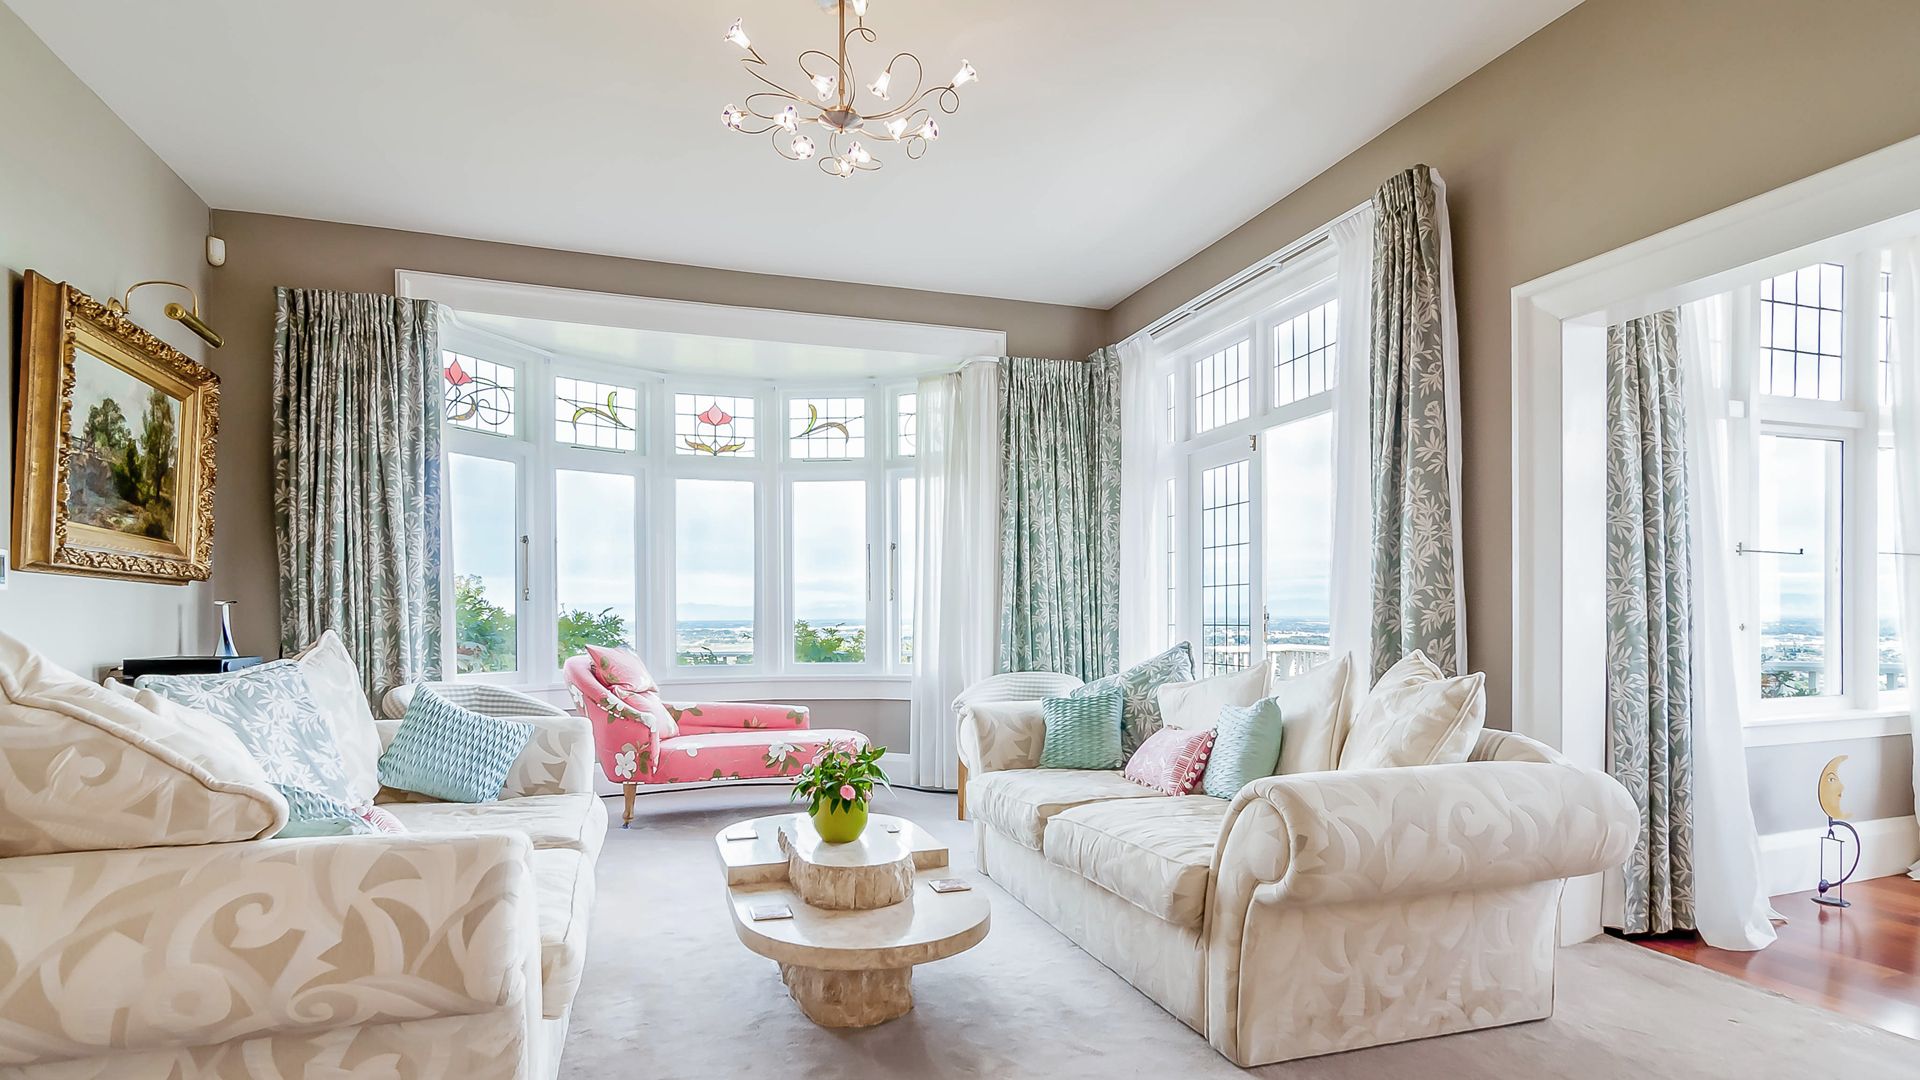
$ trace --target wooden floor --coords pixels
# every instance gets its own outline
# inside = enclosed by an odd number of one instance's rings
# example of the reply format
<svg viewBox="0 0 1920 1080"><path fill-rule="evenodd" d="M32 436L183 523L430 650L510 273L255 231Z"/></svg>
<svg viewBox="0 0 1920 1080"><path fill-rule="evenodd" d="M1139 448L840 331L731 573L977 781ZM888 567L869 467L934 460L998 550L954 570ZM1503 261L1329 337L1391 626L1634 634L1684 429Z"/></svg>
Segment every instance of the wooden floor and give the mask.
<svg viewBox="0 0 1920 1080"><path fill-rule="evenodd" d="M1801 1001L1827 1008L1853 1019L1909 1038L1920 1039L1920 883L1903 875L1851 883L1844 888L1851 908L1837 909L1812 903L1813 891L1774 897L1773 907L1790 921L1778 927L1778 940L1768 948L1757 952L1734 952L1705 947L1692 934L1640 939L1639 944Z"/></svg>

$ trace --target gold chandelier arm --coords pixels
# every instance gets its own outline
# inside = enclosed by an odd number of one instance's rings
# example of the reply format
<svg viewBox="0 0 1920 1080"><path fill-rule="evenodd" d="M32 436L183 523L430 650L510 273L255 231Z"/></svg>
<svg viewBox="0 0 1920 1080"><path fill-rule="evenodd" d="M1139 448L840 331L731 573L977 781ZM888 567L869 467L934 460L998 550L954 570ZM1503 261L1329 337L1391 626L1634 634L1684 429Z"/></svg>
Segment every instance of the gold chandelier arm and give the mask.
<svg viewBox="0 0 1920 1080"><path fill-rule="evenodd" d="M807 65L808 57L817 57L833 65L837 73L841 66L838 60L831 55L817 49L809 49L799 54L798 59L799 66L806 78L810 81L820 78Z"/></svg>
<svg viewBox="0 0 1920 1080"><path fill-rule="evenodd" d="M898 109L878 117L868 118L883 121L905 114L909 114L923 109L922 103L926 98L938 95L934 103L943 113L951 115L957 113L960 102L958 91L954 85L949 84L928 89Z"/></svg>
<svg viewBox="0 0 1920 1080"><path fill-rule="evenodd" d="M857 99L859 87L848 46L855 35L861 36L865 42L871 44L877 42L877 34L861 25L857 25L843 34L840 45L842 90L841 97L843 107L852 107Z"/></svg>
<svg viewBox="0 0 1920 1080"><path fill-rule="evenodd" d="M743 107L748 114L777 124L785 106L772 113L762 111L755 103L757 98L770 97L786 103L810 107L810 103L786 92L777 93L762 91L749 95L744 100ZM796 121L803 122L806 118L796 112Z"/></svg>
<svg viewBox="0 0 1920 1080"><path fill-rule="evenodd" d="M863 116L863 120L881 122L891 119L909 109L921 94L921 89L925 77L924 66L918 56L912 53L903 51L895 55L890 61L886 70L892 70L894 65L903 59L910 60L915 64L914 88L900 99L902 104L869 116Z"/></svg>
<svg viewBox="0 0 1920 1080"><path fill-rule="evenodd" d="M783 97L798 104L809 104L809 99L786 88L752 66L748 66L746 71L759 81L772 89L777 96ZM766 92L757 92L755 97Z"/></svg>

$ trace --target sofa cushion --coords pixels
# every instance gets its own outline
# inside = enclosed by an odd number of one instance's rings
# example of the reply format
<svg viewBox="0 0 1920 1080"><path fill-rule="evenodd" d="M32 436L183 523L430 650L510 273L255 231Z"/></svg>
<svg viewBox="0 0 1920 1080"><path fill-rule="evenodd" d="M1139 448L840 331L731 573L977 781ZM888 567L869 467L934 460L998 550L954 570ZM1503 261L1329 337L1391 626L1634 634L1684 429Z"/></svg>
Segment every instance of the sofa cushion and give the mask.
<svg viewBox="0 0 1920 1080"><path fill-rule="evenodd" d="M475 803L493 800L500 793L510 770L532 737L533 724L485 715L452 703L428 687L420 687L410 702L405 716L379 761L380 782L387 787L426 794L449 801Z"/></svg>
<svg viewBox="0 0 1920 1080"><path fill-rule="evenodd" d="M558 848L579 851L591 859L596 858L606 837L607 813L603 803L595 794L581 793L532 796L474 804L435 802L395 802L381 805L411 834L462 833L509 830L527 834L536 849Z"/></svg>
<svg viewBox="0 0 1920 1080"><path fill-rule="evenodd" d="M1045 731L1039 764L1042 768L1103 770L1119 768L1123 765L1121 726L1123 695L1118 686L1101 693L1082 697L1058 697L1043 699L1042 708Z"/></svg>
<svg viewBox="0 0 1920 1080"><path fill-rule="evenodd" d="M967 794L969 815L1005 836L1035 850L1041 850L1046 820L1066 809L1098 801L1120 799L1166 799L1164 795L1128 780L1119 771L1023 769L992 772L969 777Z"/></svg>
<svg viewBox="0 0 1920 1080"><path fill-rule="evenodd" d="M292 657L309 687L316 706L330 727L346 773L350 804L358 808L373 802L379 788L377 763L381 750L369 701L356 663L335 631L328 629L317 641Z"/></svg>
<svg viewBox="0 0 1920 1080"><path fill-rule="evenodd" d="M232 730L288 803L288 821L278 837L369 834L375 831L354 809L354 796L332 728L315 703L311 689L297 661L281 660L230 672L188 675L143 675L133 682L137 691L149 691L176 704L213 715Z"/></svg>
<svg viewBox="0 0 1920 1080"><path fill-rule="evenodd" d="M1118 673L1083 685L1070 692L1069 697L1081 697L1101 693L1115 686L1121 687L1124 695L1122 755L1129 756L1150 735L1162 725L1157 691L1163 684L1192 680L1194 668L1191 645L1184 641L1160 654L1125 669Z"/></svg>
<svg viewBox="0 0 1920 1080"><path fill-rule="evenodd" d="M1449 678L1417 649L1385 672L1356 713L1339 761L1340 770L1349 770L1460 763L1466 761L1475 746L1485 718L1484 674L1479 673Z"/></svg>
<svg viewBox="0 0 1920 1080"><path fill-rule="evenodd" d="M94 850L234 842L269 836L285 823L287 807L237 736L216 719L187 709L161 717L131 698L68 673L12 637L0 633L0 857Z"/></svg>
<svg viewBox="0 0 1920 1080"><path fill-rule="evenodd" d="M1162 726L1194 730L1214 728L1217 724L1223 706L1250 706L1268 696L1272 667L1270 660L1242 671L1234 671L1200 680L1165 684L1157 692Z"/></svg>
<svg viewBox="0 0 1920 1080"><path fill-rule="evenodd" d="M1126 778L1167 795L1191 795L1201 783L1217 732L1211 728L1195 731L1166 727L1150 736L1128 762L1123 772Z"/></svg>
<svg viewBox="0 0 1920 1080"><path fill-rule="evenodd" d="M1275 773L1283 739L1283 718L1277 704L1270 697L1247 707L1223 705L1214 744L1202 782L1203 793L1221 799L1231 799L1246 785Z"/></svg>
<svg viewBox="0 0 1920 1080"><path fill-rule="evenodd" d="M560 847L533 851L532 864L538 907L538 932L540 936L543 1016L548 1020L564 1016L577 991L585 964L588 926L595 890L593 860L580 852Z"/></svg>
<svg viewBox="0 0 1920 1080"><path fill-rule="evenodd" d="M1196 794L1145 800L1121 800L1090 803L1056 813L1046 824L1043 849L1044 857L1165 921L1187 927L1199 927L1203 918L1208 880L1218 837L1230 802Z"/></svg>
<svg viewBox="0 0 1920 1080"><path fill-rule="evenodd" d="M1297 676L1274 683L1271 693L1282 714L1283 737L1276 774L1283 775L1334 770L1338 764L1353 709L1352 654L1344 654Z"/></svg>

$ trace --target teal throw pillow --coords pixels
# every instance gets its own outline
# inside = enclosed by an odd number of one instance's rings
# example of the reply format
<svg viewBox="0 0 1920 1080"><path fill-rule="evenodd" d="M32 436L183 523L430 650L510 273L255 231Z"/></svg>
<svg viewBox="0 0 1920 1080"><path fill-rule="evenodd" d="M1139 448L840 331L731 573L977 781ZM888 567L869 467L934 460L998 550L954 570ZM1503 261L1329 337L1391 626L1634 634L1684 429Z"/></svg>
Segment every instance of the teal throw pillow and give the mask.
<svg viewBox="0 0 1920 1080"><path fill-rule="evenodd" d="M333 729L314 701L312 689L295 661L283 660L225 673L197 675L148 675L134 680L135 688L149 690L183 706L211 714L230 727L289 805L289 822L276 836L352 835L377 831L353 809L351 787Z"/></svg>
<svg viewBox="0 0 1920 1080"><path fill-rule="evenodd" d="M1120 688L1114 687L1103 693L1050 698L1043 700L1044 740L1039 764L1041 768L1105 770L1120 768L1124 760L1122 749L1122 716L1123 694Z"/></svg>
<svg viewBox="0 0 1920 1080"><path fill-rule="evenodd" d="M1189 643L1183 642L1152 658L1129 667L1116 674L1086 684L1072 691L1069 697L1082 698L1118 688L1124 696L1122 727L1122 754L1128 758L1150 736L1162 726L1157 691L1165 683L1191 681L1194 677L1193 654Z"/></svg>
<svg viewBox="0 0 1920 1080"><path fill-rule="evenodd" d="M1275 774L1281 749L1283 728L1281 711L1275 698L1266 698L1250 706L1222 706L1217 724L1215 744L1202 779L1204 794L1230 800L1249 782Z"/></svg>
<svg viewBox="0 0 1920 1080"><path fill-rule="evenodd" d="M491 801L499 795L510 769L533 735L533 724L483 715L452 703L428 687L417 688L394 738L378 762L379 781L387 787L418 793L453 802L472 803Z"/></svg>

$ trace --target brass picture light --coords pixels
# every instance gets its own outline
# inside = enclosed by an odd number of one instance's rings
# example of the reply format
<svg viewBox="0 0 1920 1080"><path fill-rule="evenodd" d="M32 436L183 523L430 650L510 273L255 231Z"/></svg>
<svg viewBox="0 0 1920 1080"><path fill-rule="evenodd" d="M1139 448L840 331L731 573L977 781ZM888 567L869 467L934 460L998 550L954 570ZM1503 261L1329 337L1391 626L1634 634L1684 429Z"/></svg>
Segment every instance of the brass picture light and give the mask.
<svg viewBox="0 0 1920 1080"><path fill-rule="evenodd" d="M180 283L158 279L139 282L128 288L121 299L108 301L109 309L124 313L129 311L131 294L138 289L151 285L161 285L179 288L188 293L192 301L192 309L184 308L176 302L169 302L162 311L165 316L181 323L214 348L219 349L223 344L223 338L202 320L199 314L197 293L190 287Z"/></svg>

